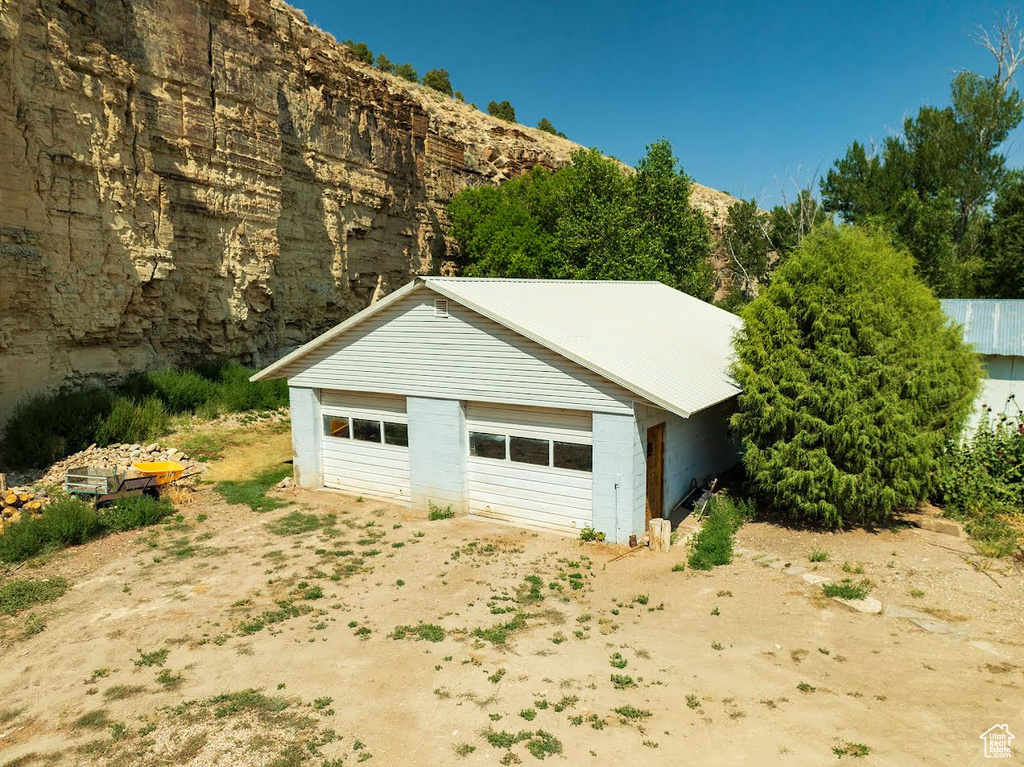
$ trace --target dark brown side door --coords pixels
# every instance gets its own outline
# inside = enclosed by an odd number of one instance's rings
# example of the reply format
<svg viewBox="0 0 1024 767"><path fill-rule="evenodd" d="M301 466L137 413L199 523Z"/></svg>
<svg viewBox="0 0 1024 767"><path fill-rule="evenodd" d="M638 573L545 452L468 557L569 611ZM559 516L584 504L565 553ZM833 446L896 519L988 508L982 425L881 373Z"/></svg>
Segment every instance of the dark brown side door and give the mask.
<svg viewBox="0 0 1024 767"><path fill-rule="evenodd" d="M661 518L663 505L663 483L665 436L665 424L661 423L647 429L646 492L646 523L653 518Z"/></svg>

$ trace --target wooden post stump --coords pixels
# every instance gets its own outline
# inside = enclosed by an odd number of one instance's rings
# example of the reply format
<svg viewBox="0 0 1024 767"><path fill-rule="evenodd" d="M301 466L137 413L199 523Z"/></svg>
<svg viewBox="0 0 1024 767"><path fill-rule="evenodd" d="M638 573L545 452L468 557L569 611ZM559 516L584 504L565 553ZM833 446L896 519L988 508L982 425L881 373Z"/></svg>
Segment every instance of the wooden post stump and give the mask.
<svg viewBox="0 0 1024 767"><path fill-rule="evenodd" d="M668 551L670 547L671 529L671 523L667 520L656 518L650 520L648 529L649 535L650 547L653 552L663 553Z"/></svg>

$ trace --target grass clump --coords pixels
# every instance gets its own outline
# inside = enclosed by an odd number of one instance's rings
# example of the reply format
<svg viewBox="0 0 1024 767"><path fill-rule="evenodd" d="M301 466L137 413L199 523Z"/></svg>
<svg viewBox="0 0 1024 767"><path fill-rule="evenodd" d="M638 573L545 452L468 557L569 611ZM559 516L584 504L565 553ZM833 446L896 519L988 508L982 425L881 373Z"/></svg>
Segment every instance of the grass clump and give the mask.
<svg viewBox="0 0 1024 767"><path fill-rule="evenodd" d="M420 623L415 626L405 625L397 626L389 636L397 641L408 637L412 637L419 641L440 642L444 640L446 633L443 627L436 624L430 624Z"/></svg>
<svg viewBox="0 0 1024 767"><path fill-rule="evenodd" d="M834 755L840 759L845 756L849 756L853 758L861 758L870 754L871 749L866 744L843 741L832 749Z"/></svg>
<svg viewBox="0 0 1024 767"><path fill-rule="evenodd" d="M288 708L290 704L288 700L279 696L268 696L257 690L250 688L237 692L221 694L207 700L206 705L212 707L214 716L220 718L242 713L254 713L258 715L274 714L279 713Z"/></svg>
<svg viewBox="0 0 1024 767"><path fill-rule="evenodd" d="M753 515L753 507L751 503L743 500L735 500L726 494L713 497L707 508L707 514L702 526L692 540L687 562L692 569L709 570L716 566L728 565L732 560L735 533L745 520Z"/></svg>
<svg viewBox="0 0 1024 767"><path fill-rule="evenodd" d="M635 681L630 675L611 674L610 679L615 689L626 689L637 686Z"/></svg>
<svg viewBox="0 0 1024 767"><path fill-rule="evenodd" d="M634 721L646 719L652 716L651 711L636 708L630 705L614 708L614 712L620 716L625 721Z"/></svg>
<svg viewBox="0 0 1024 767"><path fill-rule="evenodd" d="M70 588L70 583L62 577L55 577L47 580L23 578L13 579L4 582L0 587L0 613L13 616L36 605L54 601L62 596Z"/></svg>
<svg viewBox="0 0 1024 767"><path fill-rule="evenodd" d="M435 521L454 518L455 514L450 505L442 508L437 506L431 502L428 502L429 513L428 514L428 520Z"/></svg>
<svg viewBox="0 0 1024 767"><path fill-rule="evenodd" d="M813 563L827 562L829 559L829 553L821 549L815 548L808 555L808 560Z"/></svg>
<svg viewBox="0 0 1024 767"><path fill-rule="evenodd" d="M856 583L847 577L838 583L829 583L823 584L823 591L827 597L836 597L851 600L861 600L866 598L869 594L871 590L871 584L869 580L863 579Z"/></svg>
<svg viewBox="0 0 1024 767"><path fill-rule="evenodd" d="M140 656L138 659L133 659L133 664L137 667L162 666L166 660L169 654L169 648L161 648L157 650L149 652L145 652L140 649L137 650Z"/></svg>
<svg viewBox="0 0 1024 767"><path fill-rule="evenodd" d="M286 536L299 535L317 530L330 524L331 518L326 515L322 518L315 514L307 514L296 511L265 525L266 529L274 534Z"/></svg>
<svg viewBox="0 0 1024 767"><path fill-rule="evenodd" d="M248 480L226 480L217 483L214 488L229 504L247 505L252 510L258 512L265 512L283 507L287 503L279 499L267 497L266 493L284 479L292 474L292 468L288 465L280 465L265 470Z"/></svg>
<svg viewBox="0 0 1024 767"><path fill-rule="evenodd" d="M584 527L580 533L580 540L584 542L601 542L605 540L605 533L597 531L594 527Z"/></svg>
<svg viewBox="0 0 1024 767"><path fill-rule="evenodd" d="M526 626L526 616L522 613L517 613L513 619L504 623L498 624L486 629L479 627L475 628L473 632L473 636L495 644L505 644L510 635Z"/></svg>

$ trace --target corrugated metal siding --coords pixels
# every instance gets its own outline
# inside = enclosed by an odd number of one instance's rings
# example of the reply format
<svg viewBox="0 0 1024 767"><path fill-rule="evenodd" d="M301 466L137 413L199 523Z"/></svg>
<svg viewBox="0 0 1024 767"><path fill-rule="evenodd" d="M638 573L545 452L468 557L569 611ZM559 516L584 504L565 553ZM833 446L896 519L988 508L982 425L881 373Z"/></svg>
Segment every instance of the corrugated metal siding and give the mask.
<svg viewBox="0 0 1024 767"><path fill-rule="evenodd" d="M982 355L1024 356L1024 300L974 299L946 299L941 301L944 312L955 322L963 326L965 341L974 346Z"/></svg>
<svg viewBox="0 0 1024 767"><path fill-rule="evenodd" d="M350 439L343 439L322 435L322 469L324 486L352 494L382 499L405 505L410 504L409 448ZM388 395L321 390L321 412L380 420L406 421L406 398ZM322 431L322 424L318 423L316 427Z"/></svg>
<svg viewBox="0 0 1024 767"><path fill-rule="evenodd" d="M473 306L544 344L563 351L572 358L662 406L683 414L693 413L736 395L740 389L728 373L732 357L732 337L741 325L739 317L659 283L636 283L597 281L501 280L425 277L425 284L457 301Z"/></svg>
<svg viewBox="0 0 1024 767"><path fill-rule="evenodd" d="M468 460L467 492L470 512L479 516L574 534L592 522L592 474L470 456ZM486 431L547 439L562 439L588 444L592 442L592 414L564 410L499 406L469 402L466 407L467 431Z"/></svg>
<svg viewBox="0 0 1024 767"><path fill-rule="evenodd" d="M540 406L608 412L628 412L634 396L624 388L462 305L449 303L449 318L435 318L433 301L437 293L421 288L291 363L284 370L290 385Z"/></svg>

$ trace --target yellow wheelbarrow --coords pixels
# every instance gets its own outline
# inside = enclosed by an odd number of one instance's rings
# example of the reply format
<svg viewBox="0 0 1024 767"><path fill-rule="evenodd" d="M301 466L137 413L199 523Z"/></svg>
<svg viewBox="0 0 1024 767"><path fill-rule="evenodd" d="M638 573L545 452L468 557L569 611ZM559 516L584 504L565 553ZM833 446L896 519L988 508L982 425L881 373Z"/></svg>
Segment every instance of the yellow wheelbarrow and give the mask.
<svg viewBox="0 0 1024 767"><path fill-rule="evenodd" d="M132 463L133 468L139 472L141 476L148 477L153 477L157 486L167 484L181 478L184 471L184 466L174 461L162 461L158 462L148 462Z"/></svg>

